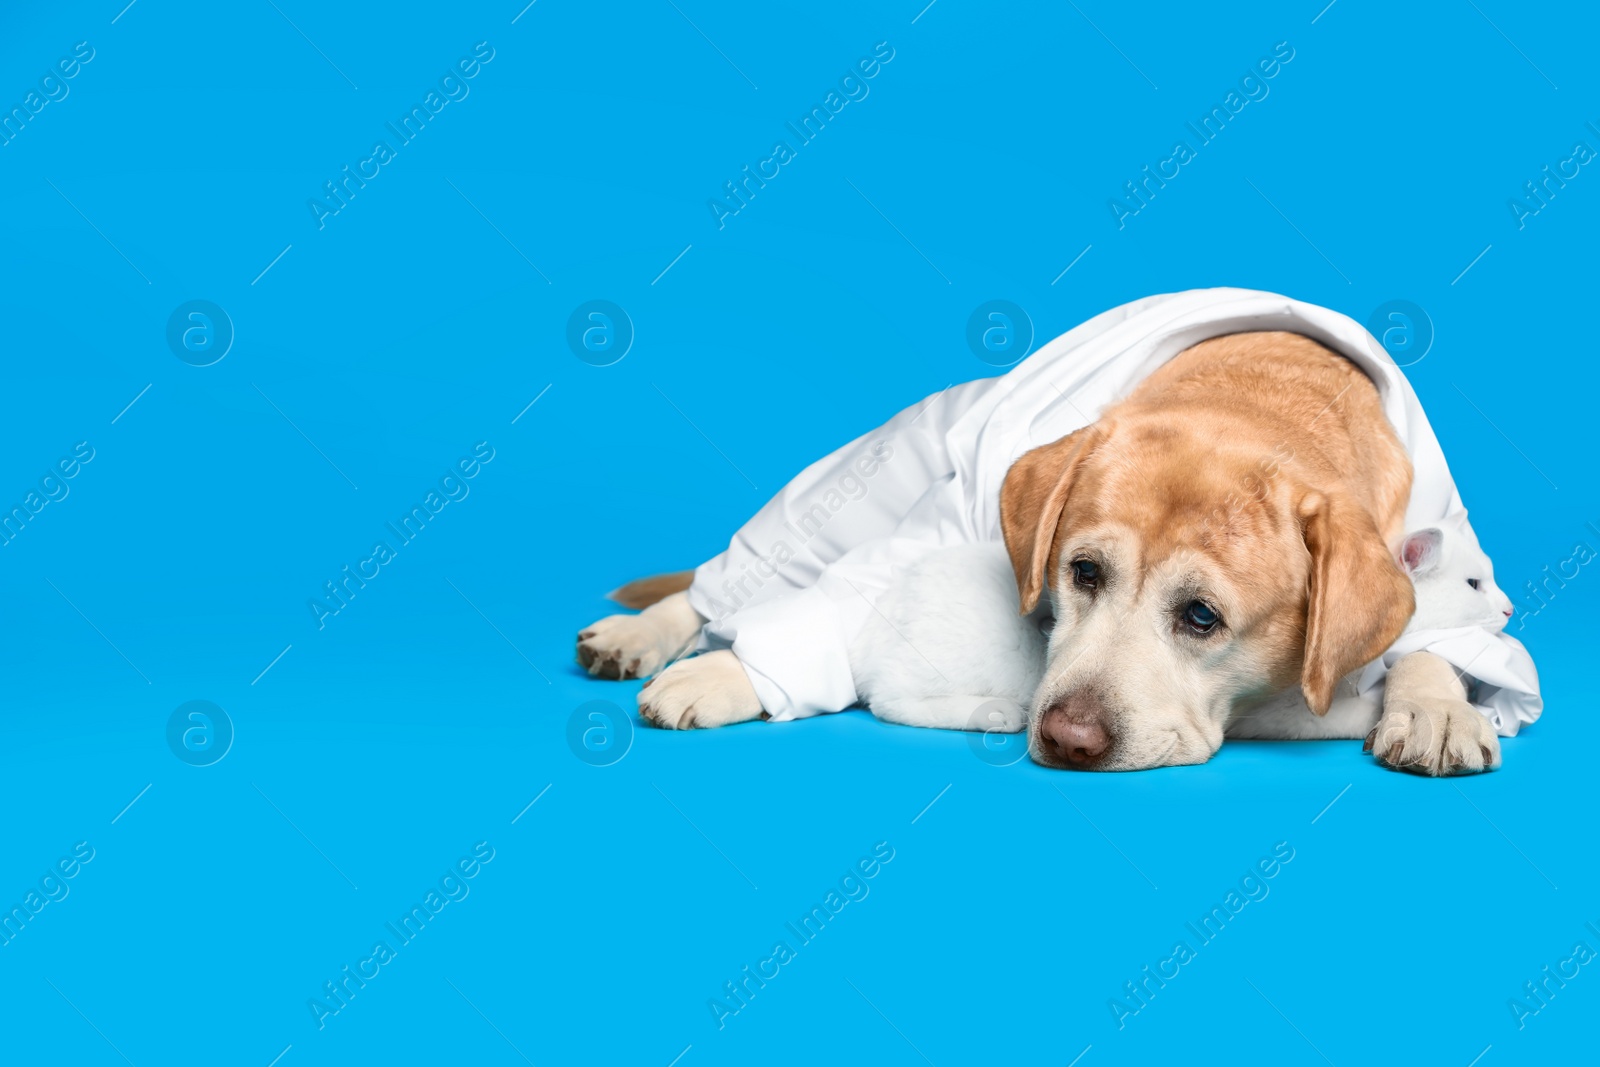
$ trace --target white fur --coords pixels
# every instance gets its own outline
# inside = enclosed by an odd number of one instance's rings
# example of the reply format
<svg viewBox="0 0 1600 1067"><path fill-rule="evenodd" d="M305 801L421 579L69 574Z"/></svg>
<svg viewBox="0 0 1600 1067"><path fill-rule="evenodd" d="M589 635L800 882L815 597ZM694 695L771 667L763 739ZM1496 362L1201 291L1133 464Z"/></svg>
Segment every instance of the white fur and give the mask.
<svg viewBox="0 0 1600 1067"><path fill-rule="evenodd" d="M1049 622L1047 612L1020 617L1016 585L1007 552L999 543L979 543L936 550L905 570L878 600L875 610L850 646L851 669L860 698L880 720L907 725L962 730L1015 733L1025 729L1030 704L1043 670L1046 640L1040 626Z"/></svg>
<svg viewBox="0 0 1600 1067"><path fill-rule="evenodd" d="M1402 547L1402 563L1416 584L1417 610L1407 630L1444 629L1469 626L1487 628L1495 632L1503 631L1513 609L1512 600L1494 583L1492 564L1470 531L1430 527L1408 535ZM1478 582L1478 588L1472 588L1471 581Z"/></svg>

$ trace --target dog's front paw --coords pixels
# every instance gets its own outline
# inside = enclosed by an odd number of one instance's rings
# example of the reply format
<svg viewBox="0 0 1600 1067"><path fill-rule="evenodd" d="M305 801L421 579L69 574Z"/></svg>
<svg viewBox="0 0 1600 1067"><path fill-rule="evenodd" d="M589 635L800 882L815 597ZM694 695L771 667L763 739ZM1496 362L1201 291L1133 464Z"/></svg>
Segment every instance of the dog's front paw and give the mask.
<svg viewBox="0 0 1600 1067"><path fill-rule="evenodd" d="M666 729L710 728L755 719L762 711L761 704L734 652L723 650L708 653L676 663L647 683L637 695L641 716L654 725Z"/></svg>
<svg viewBox="0 0 1600 1067"><path fill-rule="evenodd" d="M579 633L577 645L577 662L592 676L604 679L617 680L651 676L661 669L677 650L670 647L658 628L642 615L617 614L601 619Z"/></svg>
<svg viewBox="0 0 1600 1067"><path fill-rule="evenodd" d="M1502 761L1497 737L1486 717L1466 701L1450 698L1430 698L1415 700L1401 698L1387 701L1381 719L1365 740L1363 751L1372 752L1380 763L1391 768L1429 776L1463 775L1497 769Z"/></svg>

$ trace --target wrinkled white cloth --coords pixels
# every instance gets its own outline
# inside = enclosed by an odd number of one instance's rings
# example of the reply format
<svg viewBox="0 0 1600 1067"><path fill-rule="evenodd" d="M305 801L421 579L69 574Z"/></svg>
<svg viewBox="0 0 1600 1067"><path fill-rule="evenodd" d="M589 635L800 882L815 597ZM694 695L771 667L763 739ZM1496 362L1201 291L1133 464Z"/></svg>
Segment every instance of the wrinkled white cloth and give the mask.
<svg viewBox="0 0 1600 1067"><path fill-rule="evenodd" d="M1004 474L1025 451L1085 427L1171 357L1201 341L1236 332L1278 330L1303 333L1351 360L1376 383L1387 416L1414 463L1414 482L1405 529L1447 524L1470 532L1466 511L1418 398L1393 360L1363 326L1343 314L1267 292L1221 288L1148 297L1104 312L1043 346L1004 375L944 389L806 468L737 532L727 550L698 568L688 596L704 618L700 649L733 648L770 718L779 721L846 709L858 700L848 661L848 647L898 569L942 545L1001 540L998 499ZM1501 736L1511 736L1543 710L1536 670L1527 650L1511 635L1471 628L1410 632L1360 673L1359 693L1375 698L1389 668L1402 655L1425 648L1467 675L1471 696Z"/></svg>

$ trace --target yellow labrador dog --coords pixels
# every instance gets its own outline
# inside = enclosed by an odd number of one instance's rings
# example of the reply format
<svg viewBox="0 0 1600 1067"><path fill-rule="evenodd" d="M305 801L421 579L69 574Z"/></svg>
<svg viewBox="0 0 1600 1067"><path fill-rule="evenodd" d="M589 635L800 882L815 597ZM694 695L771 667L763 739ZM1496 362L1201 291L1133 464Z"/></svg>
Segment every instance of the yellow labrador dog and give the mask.
<svg viewBox="0 0 1600 1067"><path fill-rule="evenodd" d="M1343 679L1393 645L1414 612L1413 586L1397 559L1413 474L1407 454L1384 416L1376 386L1352 363L1303 335L1258 331L1210 339L1177 355L1084 429L1022 455L1004 477L1000 503L1001 525L1016 591L1011 618L1035 615L1047 600L1055 620L1040 671L1028 677L1030 755L1044 766L1112 770L1204 762L1220 748L1231 721L1296 686L1315 715L1326 716ZM1473 773L1499 766L1499 741L1448 663L1428 653L1415 653L1395 665L1383 706L1333 722L1322 736L1362 737L1389 766L1429 774ZM693 646L703 620L687 602L688 574L636 582L631 591L643 614L610 616L579 635L578 662L600 677L648 677ZM762 705L731 650L679 662L646 685L638 700L647 720L674 727L719 725L759 717Z"/></svg>

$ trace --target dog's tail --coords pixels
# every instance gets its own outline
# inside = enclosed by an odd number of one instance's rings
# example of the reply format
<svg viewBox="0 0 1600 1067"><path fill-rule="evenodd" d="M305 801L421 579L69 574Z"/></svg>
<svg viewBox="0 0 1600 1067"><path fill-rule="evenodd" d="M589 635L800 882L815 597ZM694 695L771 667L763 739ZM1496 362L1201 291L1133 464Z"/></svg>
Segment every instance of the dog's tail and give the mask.
<svg viewBox="0 0 1600 1067"><path fill-rule="evenodd" d="M630 609L641 610L673 594L690 588L695 571L687 570L650 576L632 581L607 594L608 598Z"/></svg>

